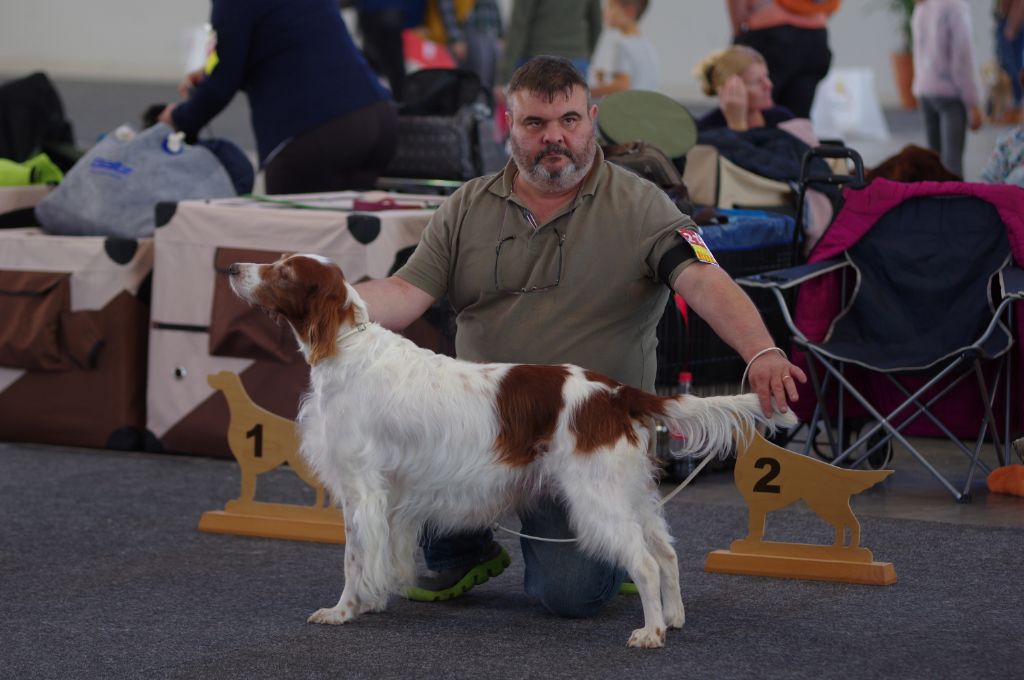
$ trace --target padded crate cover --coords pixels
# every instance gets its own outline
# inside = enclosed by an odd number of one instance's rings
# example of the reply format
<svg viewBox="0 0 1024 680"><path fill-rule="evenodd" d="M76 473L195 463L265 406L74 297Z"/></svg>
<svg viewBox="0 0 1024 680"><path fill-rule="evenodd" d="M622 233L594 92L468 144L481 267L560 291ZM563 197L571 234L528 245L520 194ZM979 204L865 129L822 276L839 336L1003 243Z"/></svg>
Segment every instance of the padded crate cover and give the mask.
<svg viewBox="0 0 1024 680"><path fill-rule="evenodd" d="M73 237L45 235L37 228L0 229L0 399L0 440L20 441L101 448L139 449L145 424L145 388L148 305L138 295L147 285L153 259L153 241L98 237Z"/></svg>
<svg viewBox="0 0 1024 680"><path fill-rule="evenodd" d="M226 268L235 261L272 262L285 252L319 253L340 264L350 282L389 276L411 253L440 199L435 196L342 192L274 198L274 202L245 198L191 201L161 207L164 225L157 227L148 384L148 427L165 450L230 458L226 437L229 416L225 399L207 384L207 376L224 370L238 373L250 397L261 407L288 419L296 417L299 400L308 383L308 369L289 330L238 299L228 288ZM445 329L421 319L406 332L415 341L438 351L451 351ZM396 208L380 210L393 201Z"/></svg>

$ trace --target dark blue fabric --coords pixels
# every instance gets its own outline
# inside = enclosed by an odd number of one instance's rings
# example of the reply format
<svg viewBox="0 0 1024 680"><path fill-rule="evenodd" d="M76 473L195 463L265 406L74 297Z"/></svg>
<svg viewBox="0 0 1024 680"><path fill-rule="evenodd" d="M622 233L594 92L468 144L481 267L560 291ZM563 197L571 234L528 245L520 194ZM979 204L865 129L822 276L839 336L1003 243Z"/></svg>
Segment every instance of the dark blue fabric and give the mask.
<svg viewBox="0 0 1024 680"><path fill-rule="evenodd" d="M858 271L857 291L848 308L839 316L827 341L819 345L828 354L884 371L927 367L975 343L992 318L990 278L1010 256L1007 230L995 207L980 198L964 196L910 198L888 212L847 252ZM985 348L987 354L997 354L1009 347L1010 336L1001 330Z"/></svg>
<svg viewBox="0 0 1024 680"><path fill-rule="evenodd" d="M353 42L341 17L337 3L330 0L212 0L211 24L216 34L217 66L193 91L188 100L174 108L173 119L177 128L188 133L196 133L225 107L239 90L245 91L248 97L261 166L274 149L287 140L333 119L385 99L389 96Z"/></svg>
<svg viewBox="0 0 1024 680"><path fill-rule="evenodd" d="M758 175L780 181L796 181L800 179L802 158L810 147L794 136L780 129L769 127L762 127L739 132L726 128L702 131L698 135L698 143L716 147L721 155L737 165ZM812 161L811 168L815 176L827 176L832 172L824 160L819 158Z"/></svg>
<svg viewBox="0 0 1024 680"><path fill-rule="evenodd" d="M246 194L252 191L255 179L255 172L249 159L241 148L228 140L219 138L197 140L197 145L203 146L212 152L225 168L238 194Z"/></svg>
<svg viewBox="0 0 1024 680"><path fill-rule="evenodd" d="M716 108L700 117L697 121L697 127L698 131L726 128L727 124L723 113L720 108ZM782 106L774 106L762 112L767 127L775 127L780 123L787 121L796 117L794 113L787 108Z"/></svg>
<svg viewBox="0 0 1024 680"><path fill-rule="evenodd" d="M423 24L425 13L425 0L356 0L355 5L358 12L365 13L381 12L395 10L401 10L405 27L414 28Z"/></svg>

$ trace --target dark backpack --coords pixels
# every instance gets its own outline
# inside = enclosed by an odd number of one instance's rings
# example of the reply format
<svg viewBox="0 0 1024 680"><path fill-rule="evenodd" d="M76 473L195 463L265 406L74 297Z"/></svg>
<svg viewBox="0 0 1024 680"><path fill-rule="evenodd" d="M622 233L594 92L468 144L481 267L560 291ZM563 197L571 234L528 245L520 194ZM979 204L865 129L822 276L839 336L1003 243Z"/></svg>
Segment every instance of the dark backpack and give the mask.
<svg viewBox="0 0 1024 680"><path fill-rule="evenodd" d="M493 96L483 86L477 74L469 70L433 68L416 71L408 75L404 83L403 100L399 110L402 115L454 116L461 108L479 103L485 105L489 110L493 110Z"/></svg>
<svg viewBox="0 0 1024 680"><path fill-rule="evenodd" d="M46 152L66 173L81 153L74 150L74 141L71 123L67 120L59 94L50 79L41 71L20 79L9 81L0 86L0 157L21 162L40 152Z"/></svg>

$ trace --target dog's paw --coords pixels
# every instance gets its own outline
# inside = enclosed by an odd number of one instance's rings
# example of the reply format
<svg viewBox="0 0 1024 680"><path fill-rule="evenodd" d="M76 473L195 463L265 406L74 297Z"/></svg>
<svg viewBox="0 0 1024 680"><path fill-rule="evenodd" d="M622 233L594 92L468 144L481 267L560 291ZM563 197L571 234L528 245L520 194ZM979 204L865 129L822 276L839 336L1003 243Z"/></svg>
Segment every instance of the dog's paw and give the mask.
<svg viewBox="0 0 1024 680"><path fill-rule="evenodd" d="M641 648L659 648L665 646L666 630L664 627L644 627L633 631L627 643L628 647Z"/></svg>
<svg viewBox="0 0 1024 680"><path fill-rule="evenodd" d="M331 625L338 625L343 624L352 620L356 617L357 613L353 608L337 607L331 608L322 608L310 615L307 621L309 623L313 623Z"/></svg>

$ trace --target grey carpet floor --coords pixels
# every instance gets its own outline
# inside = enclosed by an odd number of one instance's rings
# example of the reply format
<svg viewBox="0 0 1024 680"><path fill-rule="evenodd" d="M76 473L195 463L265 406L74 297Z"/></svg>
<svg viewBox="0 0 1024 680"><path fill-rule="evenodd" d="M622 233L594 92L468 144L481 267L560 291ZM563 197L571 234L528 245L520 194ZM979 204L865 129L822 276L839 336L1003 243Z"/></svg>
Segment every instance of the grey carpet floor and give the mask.
<svg viewBox="0 0 1024 680"><path fill-rule="evenodd" d="M502 539L514 557L511 569L457 601L426 605L395 598L388 610L340 627L309 626L304 619L317 607L333 605L341 589L342 546L205 534L195 530L200 515L238 494L237 468L227 461L0 443L0 678L880 678L1009 678L1019 673L1022 659L1024 530L862 517L863 541L879 560L895 563L899 583L882 587L730 576L702 572L704 556L745 533L743 509L689 503L683 493L668 505L668 516L677 539L687 623L661 650L628 650L623 643L642 618L638 597L621 596L593 620L567 620L550 616L524 594L517 541ZM828 543L831 531L810 513L798 509L769 516L769 538ZM259 490L265 500L302 500L306 497L290 473L281 470Z"/></svg>

